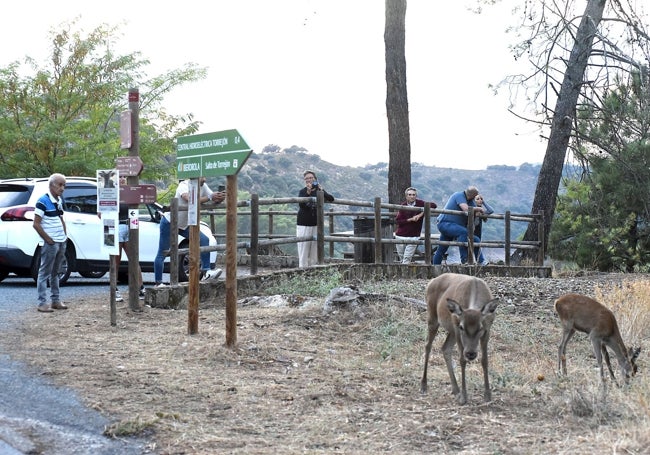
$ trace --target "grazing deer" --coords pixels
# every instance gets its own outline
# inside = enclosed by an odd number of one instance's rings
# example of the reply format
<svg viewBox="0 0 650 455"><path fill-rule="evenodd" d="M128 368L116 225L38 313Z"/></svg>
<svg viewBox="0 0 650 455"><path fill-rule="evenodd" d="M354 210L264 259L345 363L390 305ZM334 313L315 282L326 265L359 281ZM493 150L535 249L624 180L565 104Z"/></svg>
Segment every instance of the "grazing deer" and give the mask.
<svg viewBox="0 0 650 455"><path fill-rule="evenodd" d="M427 389L427 369L432 343L437 334L440 324L447 332L447 336L442 346L442 351L450 378L453 392L460 404L465 404L467 399L465 371L467 362L477 358L477 349L480 341L481 353L481 362L484 379L484 401L491 401L491 394L488 375L488 363L487 348L491 326L494 321L498 300L494 299L486 283L481 279L466 275L446 273L430 281L427 286L426 297L428 312L428 339L426 344L424 370L421 382L421 392L425 393ZM461 389L459 389L453 370L452 352L456 343L459 347L461 372Z"/></svg>
<svg viewBox="0 0 650 455"><path fill-rule="evenodd" d="M638 371L635 362L640 352L640 348L627 350L620 334L618 324L612 311L592 298L577 294L566 294L557 299L553 305L560 319L563 331L561 340L558 350L558 372L567 376L566 363L566 346L577 330L588 334L599 367L601 379L604 385L605 377L602 360L604 356L612 380L616 381L611 365L607 347L615 353L621 373L626 381Z"/></svg>

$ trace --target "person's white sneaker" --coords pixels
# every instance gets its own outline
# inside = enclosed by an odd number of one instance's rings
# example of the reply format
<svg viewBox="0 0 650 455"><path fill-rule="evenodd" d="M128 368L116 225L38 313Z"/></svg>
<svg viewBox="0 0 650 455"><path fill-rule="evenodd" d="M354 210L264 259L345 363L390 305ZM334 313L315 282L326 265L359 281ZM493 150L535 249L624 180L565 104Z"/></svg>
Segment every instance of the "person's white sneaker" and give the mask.
<svg viewBox="0 0 650 455"><path fill-rule="evenodd" d="M118 290L116 290L115 295L115 301L118 302L123 302L124 299L123 298L121 294Z"/></svg>
<svg viewBox="0 0 650 455"><path fill-rule="evenodd" d="M207 270L204 275L201 281L205 281L214 280L218 279L219 277L222 273L222 269L216 268L215 269Z"/></svg>

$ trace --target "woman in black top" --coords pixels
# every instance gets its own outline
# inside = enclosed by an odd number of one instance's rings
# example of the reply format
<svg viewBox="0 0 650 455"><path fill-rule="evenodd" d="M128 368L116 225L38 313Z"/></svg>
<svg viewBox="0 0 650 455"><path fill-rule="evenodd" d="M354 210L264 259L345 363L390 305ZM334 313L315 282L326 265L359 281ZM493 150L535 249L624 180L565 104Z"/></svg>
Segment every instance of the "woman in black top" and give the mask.
<svg viewBox="0 0 650 455"><path fill-rule="evenodd" d="M315 238L317 234L317 225L318 221L317 214L317 205L315 201L300 202L297 217L297 226L296 235L299 237L309 236ZM306 185L299 193L298 197L316 197L318 191L323 191L325 202L334 202L334 197L325 191L320 185L317 180L316 174L312 170L308 170L303 173L304 180ZM316 264L318 260L317 253L317 242L313 239L312 241L298 242L297 246L298 250L299 263L299 267L308 267Z"/></svg>

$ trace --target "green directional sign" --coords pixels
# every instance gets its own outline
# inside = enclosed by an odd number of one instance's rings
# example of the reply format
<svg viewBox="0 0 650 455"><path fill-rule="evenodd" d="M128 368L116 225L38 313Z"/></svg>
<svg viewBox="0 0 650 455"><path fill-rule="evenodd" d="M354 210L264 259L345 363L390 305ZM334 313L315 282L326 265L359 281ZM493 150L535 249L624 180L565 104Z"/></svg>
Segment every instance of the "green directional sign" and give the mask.
<svg viewBox="0 0 650 455"><path fill-rule="evenodd" d="M177 175L179 179L233 175L237 174L251 154L252 150L241 136L238 131L233 129L217 132L177 137Z"/></svg>

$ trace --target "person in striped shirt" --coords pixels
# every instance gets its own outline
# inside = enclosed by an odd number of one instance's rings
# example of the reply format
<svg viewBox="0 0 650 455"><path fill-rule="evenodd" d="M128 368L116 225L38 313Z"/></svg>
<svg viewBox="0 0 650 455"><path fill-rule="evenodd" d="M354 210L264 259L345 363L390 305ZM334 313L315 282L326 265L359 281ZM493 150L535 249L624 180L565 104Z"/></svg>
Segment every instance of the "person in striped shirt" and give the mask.
<svg viewBox="0 0 650 455"><path fill-rule="evenodd" d="M63 310L69 308L60 300L59 279L59 274L65 255L67 236L65 222L63 218L63 202L62 197L66 184L66 179L64 175L55 172L49 178L49 191L37 200L35 209L33 226L43 241L41 248L40 264L37 281L38 303L37 311L47 313L51 313L54 309ZM47 287L49 279L51 304L47 304Z"/></svg>

